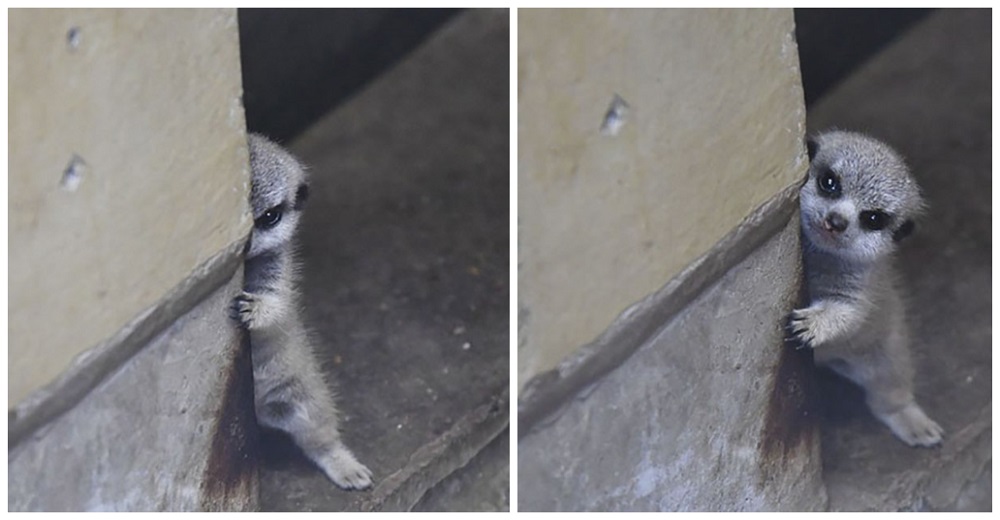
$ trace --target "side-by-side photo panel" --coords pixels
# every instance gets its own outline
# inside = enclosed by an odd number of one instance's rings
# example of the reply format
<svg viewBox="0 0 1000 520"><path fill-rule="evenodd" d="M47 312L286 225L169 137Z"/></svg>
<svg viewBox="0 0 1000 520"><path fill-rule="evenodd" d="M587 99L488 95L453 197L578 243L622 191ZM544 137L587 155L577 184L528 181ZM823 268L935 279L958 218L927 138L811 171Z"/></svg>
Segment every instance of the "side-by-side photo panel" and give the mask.
<svg viewBox="0 0 1000 520"><path fill-rule="evenodd" d="M990 194L991 159L990 10L732 10L558 10L521 8L518 17L518 291L517 295L518 511L991 511Z"/></svg>
<svg viewBox="0 0 1000 520"><path fill-rule="evenodd" d="M992 377L992 13L991 9L326 8L12 9L8 11L8 511L551 512L992 511Z"/></svg>
<svg viewBox="0 0 1000 520"><path fill-rule="evenodd" d="M315 9L115 10L11 10L10 15L10 269L8 509L19 511L509 511L510 301L510 11L506 9Z"/></svg>

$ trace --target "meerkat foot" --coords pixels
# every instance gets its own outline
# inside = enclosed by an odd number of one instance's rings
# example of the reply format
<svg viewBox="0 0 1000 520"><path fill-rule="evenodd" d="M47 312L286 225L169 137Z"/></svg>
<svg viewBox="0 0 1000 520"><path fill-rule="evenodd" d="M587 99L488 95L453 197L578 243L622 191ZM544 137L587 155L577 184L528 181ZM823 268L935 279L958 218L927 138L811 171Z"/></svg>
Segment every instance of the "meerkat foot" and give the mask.
<svg viewBox="0 0 1000 520"><path fill-rule="evenodd" d="M878 418L890 428L896 437L911 446L918 446L929 447L939 444L942 440L944 432L943 428L927 416L917 404L911 404L896 412L879 415Z"/></svg>
<svg viewBox="0 0 1000 520"><path fill-rule="evenodd" d="M336 485L347 490L363 490L372 486L372 473L366 466L360 463L346 447L339 445L328 451L317 456L315 462Z"/></svg>

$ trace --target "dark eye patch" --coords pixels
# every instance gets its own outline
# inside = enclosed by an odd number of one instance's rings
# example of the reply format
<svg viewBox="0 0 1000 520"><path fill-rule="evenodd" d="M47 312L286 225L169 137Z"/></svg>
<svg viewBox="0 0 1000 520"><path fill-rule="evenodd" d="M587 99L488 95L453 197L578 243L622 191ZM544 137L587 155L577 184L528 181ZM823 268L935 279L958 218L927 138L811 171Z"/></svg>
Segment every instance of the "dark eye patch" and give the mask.
<svg viewBox="0 0 1000 520"><path fill-rule="evenodd" d="M837 199L841 197L842 191L840 178L831 169L825 168L819 172L816 179L817 187L821 195L828 198Z"/></svg>
<svg viewBox="0 0 1000 520"><path fill-rule="evenodd" d="M265 211L262 215L255 220L254 224L257 229L265 230L272 228L280 222L285 210L285 204L282 203Z"/></svg>
<svg viewBox="0 0 1000 520"><path fill-rule="evenodd" d="M859 222L862 228L872 231L876 231L881 230L888 226L891 219L890 215L880 210L869 210L863 211L859 214Z"/></svg>

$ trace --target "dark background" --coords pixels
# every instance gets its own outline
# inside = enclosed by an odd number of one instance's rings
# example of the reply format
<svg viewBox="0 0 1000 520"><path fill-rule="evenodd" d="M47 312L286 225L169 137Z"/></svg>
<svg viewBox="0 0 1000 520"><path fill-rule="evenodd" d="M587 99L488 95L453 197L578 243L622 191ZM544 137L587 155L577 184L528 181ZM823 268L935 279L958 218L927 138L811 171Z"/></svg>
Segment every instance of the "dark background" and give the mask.
<svg viewBox="0 0 1000 520"><path fill-rule="evenodd" d="M911 26L931 13L935 9L795 9L796 35L798 43L802 78L807 107L820 98L826 91L852 72L868 58L880 50Z"/></svg>

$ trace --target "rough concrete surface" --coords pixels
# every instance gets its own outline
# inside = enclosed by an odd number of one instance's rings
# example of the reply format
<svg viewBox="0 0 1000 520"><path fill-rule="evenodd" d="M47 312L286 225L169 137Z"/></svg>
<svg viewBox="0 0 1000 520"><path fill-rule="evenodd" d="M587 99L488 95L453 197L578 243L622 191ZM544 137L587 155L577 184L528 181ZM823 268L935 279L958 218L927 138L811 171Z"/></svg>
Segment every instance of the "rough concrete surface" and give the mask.
<svg viewBox="0 0 1000 520"><path fill-rule="evenodd" d="M825 478L833 510L990 510L992 410L991 293L991 15L989 10L939 10L920 23L818 102L808 116L811 131L832 127L866 131L898 148L910 164L930 206L911 237L903 242L897 261L906 288L918 379L916 386L917 399L946 432L943 447L930 450L909 448L898 441L866 411L860 390L832 376L823 377L827 408L822 440Z"/></svg>
<svg viewBox="0 0 1000 520"><path fill-rule="evenodd" d="M455 17L413 53L291 143L291 148L309 168L312 185L299 236L306 323L314 329L321 361L338 393L345 441L375 474L374 490L347 493L336 488L282 436L267 435L261 484L263 510L329 510L410 509L433 485L464 464L506 428L509 398L509 19L508 10L470 10Z"/></svg>
<svg viewBox="0 0 1000 520"><path fill-rule="evenodd" d="M89 393L80 403L8 452L8 508L12 511L136 511L255 510L258 506L257 431L252 408L252 377L246 339L228 317L228 302L238 293L243 276L237 276L167 328L122 367Z"/></svg>
<svg viewBox="0 0 1000 520"><path fill-rule="evenodd" d="M812 374L810 353L791 350L783 343L782 319L798 299L798 220L792 219L781 231L714 283L617 369L595 383L544 424L519 440L519 511L581 510L762 511L787 510L823 510L826 504L820 472L818 430L804 385Z"/></svg>

